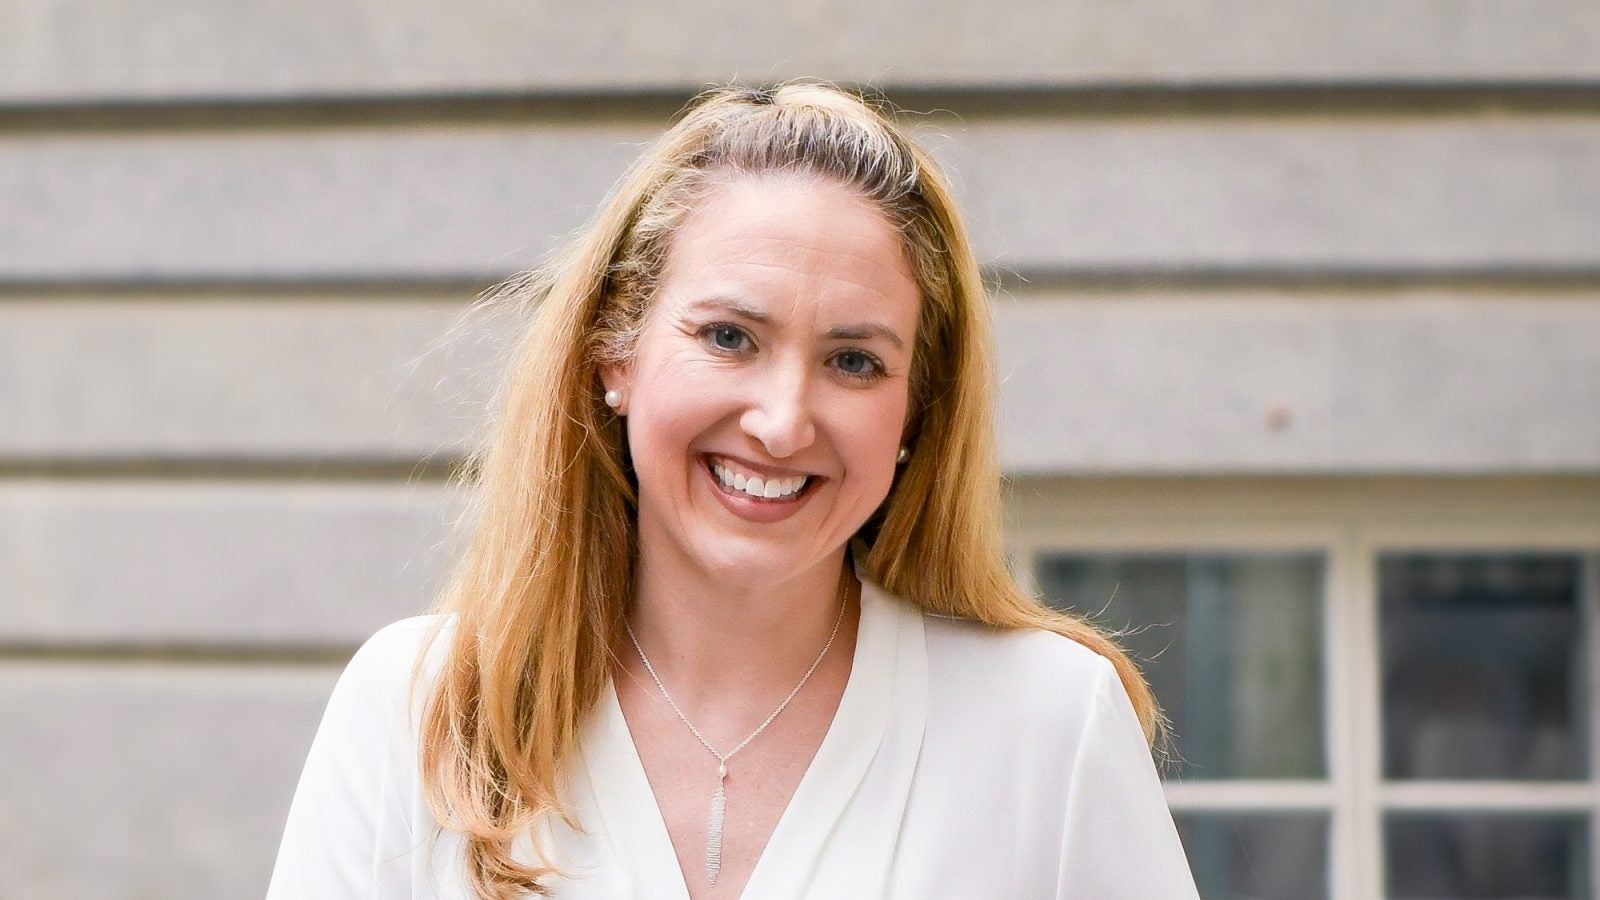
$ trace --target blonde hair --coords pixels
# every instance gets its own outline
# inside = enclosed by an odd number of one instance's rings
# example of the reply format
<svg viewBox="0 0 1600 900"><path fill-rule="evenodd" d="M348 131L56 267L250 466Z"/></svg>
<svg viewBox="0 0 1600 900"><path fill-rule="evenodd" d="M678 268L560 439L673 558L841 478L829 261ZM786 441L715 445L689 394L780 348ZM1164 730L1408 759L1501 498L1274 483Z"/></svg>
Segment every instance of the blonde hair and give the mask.
<svg viewBox="0 0 1600 900"><path fill-rule="evenodd" d="M502 297L538 304L497 401L499 416L476 460L469 536L460 565L438 606L456 625L423 716L420 763L424 794L440 824L465 835L468 876L480 897L499 898L546 891L537 882L557 870L547 861L519 863L511 848L544 816L570 817L561 800L561 776L573 756L580 723L602 696L632 585L635 547L634 498L619 421L602 402L598 366L628 359L677 226L716 178L789 173L832 180L858 190L901 235L923 298L906 443L914 449L884 504L862 530L868 575L884 589L929 611L1003 627L1048 629L1078 641L1112 661L1149 737L1161 722L1152 695L1133 662L1107 635L1078 617L1046 608L1018 588L1004 559L1000 521L1000 477L992 427L994 383L984 284L947 182L934 162L879 106L829 85L799 81L768 90L721 88L703 93L619 183L591 229L556 264L504 287Z"/></svg>

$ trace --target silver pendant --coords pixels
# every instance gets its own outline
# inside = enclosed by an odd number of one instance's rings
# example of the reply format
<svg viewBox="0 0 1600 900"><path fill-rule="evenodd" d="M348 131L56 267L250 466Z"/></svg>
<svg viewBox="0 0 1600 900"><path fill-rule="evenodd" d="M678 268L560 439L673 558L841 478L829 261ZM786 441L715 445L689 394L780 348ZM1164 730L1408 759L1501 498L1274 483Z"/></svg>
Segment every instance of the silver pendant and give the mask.
<svg viewBox="0 0 1600 900"><path fill-rule="evenodd" d="M706 868L709 884L715 886L720 869L722 842L726 804L726 795L724 785L726 774L725 764L719 764L718 776L719 780L716 791L711 801L708 825L706 859Z"/></svg>

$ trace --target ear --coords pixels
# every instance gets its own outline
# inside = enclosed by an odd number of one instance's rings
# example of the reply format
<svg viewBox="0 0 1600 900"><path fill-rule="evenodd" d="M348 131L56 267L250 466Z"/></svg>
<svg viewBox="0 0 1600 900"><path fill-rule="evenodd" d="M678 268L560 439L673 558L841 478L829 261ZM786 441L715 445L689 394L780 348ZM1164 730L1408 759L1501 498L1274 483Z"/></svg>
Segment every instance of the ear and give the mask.
<svg viewBox="0 0 1600 900"><path fill-rule="evenodd" d="M599 366L599 375L604 391L618 391L621 396L621 402L613 411L619 415L626 415L629 404L630 373L627 366L608 363Z"/></svg>

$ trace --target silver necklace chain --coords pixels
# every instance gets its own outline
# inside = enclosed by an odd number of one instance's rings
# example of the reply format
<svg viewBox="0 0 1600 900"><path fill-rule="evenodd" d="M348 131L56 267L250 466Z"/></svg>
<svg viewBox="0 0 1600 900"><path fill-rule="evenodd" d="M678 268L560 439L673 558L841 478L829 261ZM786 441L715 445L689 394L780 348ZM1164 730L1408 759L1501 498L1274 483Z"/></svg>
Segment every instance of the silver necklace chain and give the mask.
<svg viewBox="0 0 1600 900"><path fill-rule="evenodd" d="M799 681L772 713L742 741L726 753L718 752L680 708L656 671L625 616L623 621L627 633L648 673L675 714L699 742L718 762L718 786L711 805L707 838L707 873L710 884L715 885L720 867L722 834L726 804L725 782L727 775L727 762L756 738L779 716L813 675L838 635L848 601L848 590L841 590L840 606L831 633L817 656Z"/></svg>

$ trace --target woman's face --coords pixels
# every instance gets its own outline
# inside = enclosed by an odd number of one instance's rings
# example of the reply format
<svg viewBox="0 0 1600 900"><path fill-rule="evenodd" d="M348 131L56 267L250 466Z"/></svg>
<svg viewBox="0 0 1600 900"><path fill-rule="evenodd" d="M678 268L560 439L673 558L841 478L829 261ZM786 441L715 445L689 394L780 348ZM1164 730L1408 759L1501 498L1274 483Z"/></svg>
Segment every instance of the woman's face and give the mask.
<svg viewBox="0 0 1600 900"><path fill-rule="evenodd" d="M601 371L607 389L619 389L639 492L639 536L645 567L663 572L688 567L722 580L778 582L830 561L888 495L907 414L910 373L921 298L899 239L876 209L851 190L834 182L797 176L744 176L712 189L678 228L630 363Z"/></svg>

